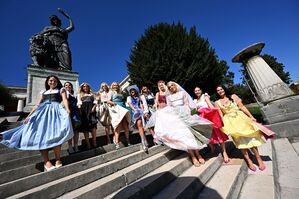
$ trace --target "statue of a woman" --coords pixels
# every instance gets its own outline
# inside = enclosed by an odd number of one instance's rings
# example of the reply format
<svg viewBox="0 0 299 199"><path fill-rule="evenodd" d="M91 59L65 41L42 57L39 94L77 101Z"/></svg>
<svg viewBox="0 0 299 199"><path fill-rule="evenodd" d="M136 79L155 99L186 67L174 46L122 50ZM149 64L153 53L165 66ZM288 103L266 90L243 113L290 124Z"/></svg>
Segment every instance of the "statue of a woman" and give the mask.
<svg viewBox="0 0 299 199"><path fill-rule="evenodd" d="M47 67L55 68L63 70L72 70L72 65L71 52L67 41L68 37L68 33L74 30L74 25L72 20L69 15L65 13L62 9L58 8L58 11L67 18L68 18L69 22L69 27L68 27L64 29L61 27L62 24L60 19L55 15L50 16L50 20L51 26L45 27L43 31L38 34L42 35L48 39L51 45L48 47L47 54L48 55L50 60L47 65L49 65Z"/></svg>

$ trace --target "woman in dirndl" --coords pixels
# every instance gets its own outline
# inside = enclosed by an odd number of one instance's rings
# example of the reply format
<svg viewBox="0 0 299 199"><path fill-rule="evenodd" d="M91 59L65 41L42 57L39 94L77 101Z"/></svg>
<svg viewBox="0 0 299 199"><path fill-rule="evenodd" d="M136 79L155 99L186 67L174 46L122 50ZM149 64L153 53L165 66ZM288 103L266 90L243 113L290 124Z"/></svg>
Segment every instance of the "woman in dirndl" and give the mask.
<svg viewBox="0 0 299 199"><path fill-rule="evenodd" d="M110 134L111 128L111 117L109 113L109 108L108 101L111 100L112 94L107 83L106 82L102 82L99 90L97 94L99 106L98 111L98 119L100 122L104 127L107 139L107 144L110 144L111 142L109 134Z"/></svg>

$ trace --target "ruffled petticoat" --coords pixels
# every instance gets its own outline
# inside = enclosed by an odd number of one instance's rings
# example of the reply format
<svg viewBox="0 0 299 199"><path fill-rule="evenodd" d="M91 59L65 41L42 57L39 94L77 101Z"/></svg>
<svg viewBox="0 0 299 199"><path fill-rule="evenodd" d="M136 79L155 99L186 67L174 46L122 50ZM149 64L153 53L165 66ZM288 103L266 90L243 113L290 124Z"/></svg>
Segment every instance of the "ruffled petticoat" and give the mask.
<svg viewBox="0 0 299 199"><path fill-rule="evenodd" d="M167 106L164 108L156 111L156 121L154 130L155 132L155 139L160 140L165 144L171 148L186 151L189 149L194 150L204 148L205 144L209 143L209 139L202 135L203 134L210 135L212 130L212 124L208 121L196 115L192 116L190 114L190 110L186 107L174 107Z"/></svg>

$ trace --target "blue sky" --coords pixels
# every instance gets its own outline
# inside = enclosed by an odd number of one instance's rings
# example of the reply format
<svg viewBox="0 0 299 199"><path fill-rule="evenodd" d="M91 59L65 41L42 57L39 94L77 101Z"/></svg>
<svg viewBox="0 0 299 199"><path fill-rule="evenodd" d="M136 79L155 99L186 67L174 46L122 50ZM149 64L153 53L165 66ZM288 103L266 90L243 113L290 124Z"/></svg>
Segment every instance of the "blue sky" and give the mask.
<svg viewBox="0 0 299 199"><path fill-rule="evenodd" d="M71 16L75 24L75 30L69 34L69 44L72 52L73 62L73 71L79 72L79 82L89 82L94 90L98 90L100 84L103 80L109 83L116 81L121 81L127 74L126 60L129 60L130 50L136 40L138 40L148 26L163 22L171 23L181 21L188 29L192 26L196 26L198 32L202 37L207 38L219 57L227 62L231 69L235 74L235 83L240 81L240 64L231 63L232 57L243 48L254 43L261 41L267 43L262 52L275 56L279 61L285 65L285 70L291 73L291 80L299 80L299 2L295 0L253 0L249 1L231 0L158 0L145 1L139 0L87 0L83 1L75 0L0 0L0 12L1 34L0 41L1 45L0 82L10 86L26 86L26 66L32 62L29 52L29 38L34 34L41 31L45 26L49 25L49 16L54 13L61 18L63 27L68 27L68 21L58 13L57 8L61 7Z"/></svg>

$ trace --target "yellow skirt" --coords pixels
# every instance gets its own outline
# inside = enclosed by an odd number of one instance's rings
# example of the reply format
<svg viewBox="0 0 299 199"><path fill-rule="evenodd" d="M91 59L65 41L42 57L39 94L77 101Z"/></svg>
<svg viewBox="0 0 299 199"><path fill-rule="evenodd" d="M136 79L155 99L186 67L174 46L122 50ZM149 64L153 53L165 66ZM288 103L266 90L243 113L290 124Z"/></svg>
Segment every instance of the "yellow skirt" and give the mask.
<svg viewBox="0 0 299 199"><path fill-rule="evenodd" d="M222 129L224 133L232 137L234 143L238 149L245 149L255 147L257 147L265 143L265 141L263 135L261 131L255 123L246 115L241 111L234 111L236 112L231 112L224 115L223 120L224 126Z"/></svg>

